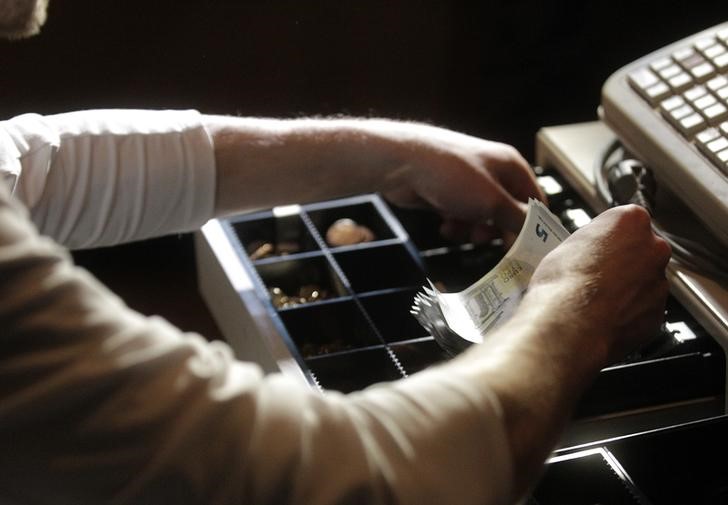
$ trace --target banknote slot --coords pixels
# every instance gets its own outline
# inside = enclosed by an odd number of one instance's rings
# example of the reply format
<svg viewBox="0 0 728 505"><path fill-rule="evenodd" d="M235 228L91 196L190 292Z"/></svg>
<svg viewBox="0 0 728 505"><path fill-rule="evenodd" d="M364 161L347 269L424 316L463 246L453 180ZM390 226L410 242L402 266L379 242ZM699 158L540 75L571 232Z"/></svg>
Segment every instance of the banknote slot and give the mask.
<svg viewBox="0 0 728 505"><path fill-rule="evenodd" d="M251 260L255 261L271 257L289 255L318 249L318 245L298 213L275 218L272 213L266 213L266 216L257 219L243 220L231 224L242 246Z"/></svg>
<svg viewBox="0 0 728 505"><path fill-rule="evenodd" d="M470 250L454 249L444 251L440 254L435 254L423 256L427 277L443 292L458 292L470 286L495 267L504 255L503 247L498 242L498 245L485 245L476 247Z"/></svg>
<svg viewBox="0 0 728 505"><path fill-rule="evenodd" d="M614 414L623 411L697 399L724 395L725 385L725 360L723 352L710 352L673 356L649 361L612 367L602 370L594 382L582 398L576 410L576 418Z"/></svg>
<svg viewBox="0 0 728 505"><path fill-rule="evenodd" d="M367 295L360 297L360 301L384 340L391 342L412 339L427 336L427 333L410 312L417 289L408 289L399 291L373 295Z"/></svg>
<svg viewBox="0 0 728 505"><path fill-rule="evenodd" d="M353 245L358 243L378 241L395 238L395 234L375 205L369 202L336 206L313 210L307 212L318 231L330 247Z"/></svg>
<svg viewBox="0 0 728 505"><path fill-rule="evenodd" d="M421 287L425 281L421 268L403 245L397 244L364 249L338 252L334 256L336 261L341 267L353 290L358 293L392 288L413 287Z"/></svg>
<svg viewBox="0 0 728 505"><path fill-rule="evenodd" d="M692 505L723 504L728 503L728 474L725 470L724 458L728 451L728 439L725 435L728 430L728 418L720 417L631 437L610 443L609 448L632 479L634 483L652 503L664 505Z"/></svg>
<svg viewBox="0 0 728 505"><path fill-rule="evenodd" d="M450 358L447 354L434 339L426 339L413 342L393 344L391 348L394 353L407 374L412 375L432 365L442 362Z"/></svg>
<svg viewBox="0 0 728 505"><path fill-rule="evenodd" d="M347 393L363 389L372 384L400 379L402 375L387 351L384 347L363 350L332 356L328 356L306 360L307 365L321 387L327 390L334 390Z"/></svg>
<svg viewBox="0 0 728 505"><path fill-rule="evenodd" d="M324 255L304 258L275 261L257 265L257 270L267 289L274 306L279 309L301 304L327 300L347 295L347 291L343 283ZM291 302L288 306L286 298Z"/></svg>
<svg viewBox="0 0 728 505"><path fill-rule="evenodd" d="M647 504L639 499L635 493L634 486L618 467L609 461L608 451L603 449L585 451L571 455L569 459L559 461L548 464L542 477L527 505L582 505L605 504L636 505Z"/></svg>
<svg viewBox="0 0 728 505"><path fill-rule="evenodd" d="M351 299L340 302L303 306L279 312L280 318L300 353L304 358L345 351L382 344L357 305ZM355 368L349 371L354 374L359 373Z"/></svg>

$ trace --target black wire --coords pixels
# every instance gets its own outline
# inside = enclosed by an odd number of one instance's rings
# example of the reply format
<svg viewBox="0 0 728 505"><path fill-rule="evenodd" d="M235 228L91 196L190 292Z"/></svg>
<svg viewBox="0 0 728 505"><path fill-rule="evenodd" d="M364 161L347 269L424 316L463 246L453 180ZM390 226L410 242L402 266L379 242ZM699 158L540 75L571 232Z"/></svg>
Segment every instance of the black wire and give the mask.
<svg viewBox="0 0 728 505"><path fill-rule="evenodd" d="M597 191L603 201L610 207L615 206L615 204L610 191L609 191L604 173L605 169L608 165L609 160L616 152L622 148L620 140L613 140L607 145L595 159L593 170Z"/></svg>

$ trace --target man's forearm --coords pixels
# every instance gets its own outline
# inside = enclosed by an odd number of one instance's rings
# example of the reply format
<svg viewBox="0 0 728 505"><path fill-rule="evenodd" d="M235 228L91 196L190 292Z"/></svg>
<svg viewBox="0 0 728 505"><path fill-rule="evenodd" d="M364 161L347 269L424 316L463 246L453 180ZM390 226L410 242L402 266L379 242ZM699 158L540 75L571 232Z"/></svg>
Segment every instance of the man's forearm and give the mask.
<svg viewBox="0 0 728 505"><path fill-rule="evenodd" d="M544 461L553 449L580 396L606 362L606 356L598 347L599 338L587 340L582 329L557 316L549 299L555 297L555 293L529 293L530 299L523 305L515 317L486 339L485 343L472 349L460 358L462 368L474 383L480 383L494 391L502 405L504 422L512 453L514 468L514 491L518 496L524 494L537 478Z"/></svg>
<svg viewBox="0 0 728 505"><path fill-rule="evenodd" d="M227 214L245 209L271 206L295 202L306 202L364 192L384 191L397 185L404 154L402 150L404 143L392 140L404 136L403 126L395 133L395 123L384 120L358 120L354 119L324 120L311 119L287 120L206 116L206 125L213 139L218 177L216 200L216 214Z"/></svg>

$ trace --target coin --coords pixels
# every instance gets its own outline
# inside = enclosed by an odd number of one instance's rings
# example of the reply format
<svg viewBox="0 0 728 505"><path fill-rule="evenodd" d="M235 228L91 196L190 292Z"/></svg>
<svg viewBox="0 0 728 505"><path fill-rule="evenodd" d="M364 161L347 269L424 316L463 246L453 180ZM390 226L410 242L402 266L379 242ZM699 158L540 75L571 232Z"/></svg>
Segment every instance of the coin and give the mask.
<svg viewBox="0 0 728 505"><path fill-rule="evenodd" d="M260 245L257 244L260 242L256 242L251 245L250 250L253 251L249 253L249 255L251 260L254 261L265 258L272 255L275 249L273 245L269 242L265 242Z"/></svg>
<svg viewBox="0 0 728 505"><path fill-rule="evenodd" d="M285 292L279 287L273 287L269 289L269 292L272 304L278 309L282 309L326 299L328 298L328 292L316 284L310 284L299 287L295 295L291 295Z"/></svg>
<svg viewBox="0 0 728 505"><path fill-rule="evenodd" d="M358 244L375 240L375 234L367 227L359 224L355 221L349 218L341 218L334 222L328 229L326 233L326 240L328 244L334 247Z"/></svg>
<svg viewBox="0 0 728 505"><path fill-rule="evenodd" d="M252 261L255 261L278 255L283 256L300 252L301 248L300 243L293 241L282 241L274 243L270 242L265 242L261 240L256 240L249 245L247 249L249 256Z"/></svg>

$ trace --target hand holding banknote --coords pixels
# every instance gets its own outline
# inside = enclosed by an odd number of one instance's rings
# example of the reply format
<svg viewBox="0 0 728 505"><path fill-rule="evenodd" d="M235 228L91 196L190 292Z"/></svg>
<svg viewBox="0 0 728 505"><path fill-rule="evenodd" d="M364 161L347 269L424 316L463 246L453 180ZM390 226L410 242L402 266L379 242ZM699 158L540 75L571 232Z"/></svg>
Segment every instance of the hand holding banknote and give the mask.
<svg viewBox="0 0 728 505"><path fill-rule="evenodd" d="M454 355L474 343L481 343L484 335L511 317L527 288L530 280L541 259L569 236L568 232L542 202L530 198L525 223L511 248L498 265L471 286L458 293L441 293L432 284L416 296L412 312L418 320L435 338L442 347Z"/></svg>

